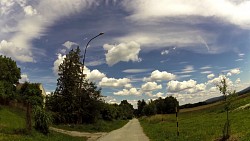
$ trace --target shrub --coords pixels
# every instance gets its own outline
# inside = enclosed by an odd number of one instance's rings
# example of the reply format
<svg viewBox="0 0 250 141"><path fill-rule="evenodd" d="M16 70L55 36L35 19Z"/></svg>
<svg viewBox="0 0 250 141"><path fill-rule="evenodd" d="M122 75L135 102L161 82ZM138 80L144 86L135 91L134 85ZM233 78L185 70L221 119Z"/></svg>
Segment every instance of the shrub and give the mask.
<svg viewBox="0 0 250 141"><path fill-rule="evenodd" d="M34 109L34 113L35 127L36 130L44 134L48 134L49 132L49 125L51 124L52 120L51 115L45 111L45 110L38 106L37 105Z"/></svg>

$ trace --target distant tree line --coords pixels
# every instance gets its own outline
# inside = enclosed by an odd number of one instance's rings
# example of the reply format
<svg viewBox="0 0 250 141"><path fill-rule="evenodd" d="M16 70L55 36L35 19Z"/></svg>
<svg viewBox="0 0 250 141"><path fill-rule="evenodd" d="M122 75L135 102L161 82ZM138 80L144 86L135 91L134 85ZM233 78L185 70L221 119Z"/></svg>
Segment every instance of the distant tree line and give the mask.
<svg viewBox="0 0 250 141"><path fill-rule="evenodd" d="M140 100L137 102L137 106L139 108L135 110L135 114L137 117L146 116L151 116L157 114L170 114L175 113L175 108L179 106L179 103L175 97L169 96L164 99L162 98L161 97L153 101L154 100L150 100L147 104L144 100Z"/></svg>

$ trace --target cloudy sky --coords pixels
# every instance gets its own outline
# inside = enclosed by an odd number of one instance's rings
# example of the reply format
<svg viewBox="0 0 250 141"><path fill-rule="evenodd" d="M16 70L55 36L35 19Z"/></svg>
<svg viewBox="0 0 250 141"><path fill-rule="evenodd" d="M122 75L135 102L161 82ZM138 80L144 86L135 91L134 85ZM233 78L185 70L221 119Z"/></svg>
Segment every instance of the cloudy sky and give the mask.
<svg viewBox="0 0 250 141"><path fill-rule="evenodd" d="M197 102L220 95L214 84L219 81L221 75L225 75L233 89L240 90L250 86L249 54L250 50L250 1L245 0L160 0L44 0L0 0L0 54L12 57L21 69L22 75L20 82L26 81L43 83L47 93L55 90L58 76L57 75L58 67L70 49L80 46L82 51L89 40L101 32L105 33L92 41L88 48L85 62L86 66L85 71L89 80L93 81L102 88L102 95L106 96L106 101L112 103L119 102L124 99L134 104L140 99L152 99L172 95L178 99L181 104Z"/></svg>

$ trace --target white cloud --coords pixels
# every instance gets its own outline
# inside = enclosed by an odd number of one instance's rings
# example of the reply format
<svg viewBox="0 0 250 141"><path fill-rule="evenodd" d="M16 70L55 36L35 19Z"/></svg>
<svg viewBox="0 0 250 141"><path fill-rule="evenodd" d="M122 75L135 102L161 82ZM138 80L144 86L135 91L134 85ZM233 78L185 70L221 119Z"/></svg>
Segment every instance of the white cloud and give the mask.
<svg viewBox="0 0 250 141"><path fill-rule="evenodd" d="M187 81L178 82L180 81L175 81L173 80L167 83L167 90L170 92L178 92L182 91L186 89L194 88L195 87L197 82L191 79Z"/></svg>
<svg viewBox="0 0 250 141"><path fill-rule="evenodd" d="M5 28L1 30L1 37L2 41L7 41L13 44L11 50L1 47L0 53L11 57L18 61L25 62L34 62L35 58L34 54L40 53L33 47L32 43L33 39L39 38L44 35L48 27L52 25L59 19L65 16L68 16L75 13L86 9L91 6L95 4L95 1L79 0L73 0L75 1L67 0L44 0L33 2L25 0L2 0L0 4L0 17L1 19L0 26Z"/></svg>
<svg viewBox="0 0 250 141"><path fill-rule="evenodd" d="M37 14L37 10L32 7L33 6L27 5L29 6L25 6L24 9L25 14L29 16L32 16Z"/></svg>
<svg viewBox="0 0 250 141"><path fill-rule="evenodd" d="M208 77L206 78L211 79L215 77L215 75L214 74L210 74L206 76Z"/></svg>
<svg viewBox="0 0 250 141"><path fill-rule="evenodd" d="M162 71L162 72L158 70L156 70L152 72L150 77L148 78L144 78L145 81L165 81L172 80L176 79L176 75L173 74L165 71Z"/></svg>
<svg viewBox="0 0 250 141"><path fill-rule="evenodd" d="M147 3L143 0L136 0L132 1L128 0L124 0L123 5L127 10L133 13L129 18L133 20L142 20L162 18L166 17L189 16L198 16L209 17L213 16L224 20L225 21L238 25L245 27L249 27L250 19L250 2L246 1L234 2L230 0L218 0L215 2L210 0L196 1L192 1L180 0L176 1L168 0L161 0L161 2L156 2L153 0L147 0Z"/></svg>
<svg viewBox="0 0 250 141"><path fill-rule="evenodd" d="M103 80L101 79L107 76L105 74L100 72L99 70L95 69L96 70L92 70L88 75L87 73L86 78L93 82L97 82L101 80Z"/></svg>
<svg viewBox="0 0 250 141"><path fill-rule="evenodd" d="M29 82L29 79L27 74L21 74L21 79L19 81L20 83Z"/></svg>
<svg viewBox="0 0 250 141"><path fill-rule="evenodd" d="M114 45L104 44L103 48L108 51L107 52L105 55L106 57L106 61L109 66L111 66L121 61L127 62L130 61L136 62L140 62L141 60L138 56L141 49L139 44L133 41L132 41L128 43L123 43L116 45Z"/></svg>
<svg viewBox="0 0 250 141"><path fill-rule="evenodd" d="M235 81L235 84L239 84L241 81L240 77L239 79L238 77Z"/></svg>
<svg viewBox="0 0 250 141"><path fill-rule="evenodd" d="M86 66L98 66L104 64L106 62L102 59L98 60L96 60L88 62L85 63Z"/></svg>
<svg viewBox="0 0 250 141"><path fill-rule="evenodd" d="M184 69L182 69L182 72L176 72L179 74L186 74L194 72L196 72L196 69L195 71L192 65L187 65L187 67L186 65Z"/></svg>
<svg viewBox="0 0 250 141"><path fill-rule="evenodd" d="M209 66L205 66L200 68L202 70L210 69L213 68Z"/></svg>
<svg viewBox="0 0 250 141"><path fill-rule="evenodd" d="M161 84L159 85L158 86L156 82L148 82L144 84L141 86L141 91L146 92L154 91L157 90L162 89L162 85Z"/></svg>
<svg viewBox="0 0 250 141"><path fill-rule="evenodd" d="M56 59L54 62L53 70L54 74L58 75L59 67L62 62L63 64L63 61L66 57L66 55L63 55L59 53L57 57L57 61Z"/></svg>
<svg viewBox="0 0 250 141"><path fill-rule="evenodd" d="M69 41L67 41L63 44L62 45L68 49L72 48L72 46L74 46L79 45L77 43Z"/></svg>
<svg viewBox="0 0 250 141"><path fill-rule="evenodd" d="M121 91L115 92L114 95L123 95L121 96L130 95L141 95L141 92L139 91L135 88L132 88L128 89L124 89Z"/></svg>
<svg viewBox="0 0 250 141"><path fill-rule="evenodd" d="M138 73L147 72L151 70L152 69L125 69L127 70L123 70L122 72L129 73Z"/></svg>
<svg viewBox="0 0 250 141"><path fill-rule="evenodd" d="M169 50L163 50L161 53L161 55L165 55L169 54Z"/></svg>
<svg viewBox="0 0 250 141"><path fill-rule="evenodd" d="M130 79L126 78L114 79L116 78L109 78L105 77L99 82L99 86L103 87L118 88L126 87L130 87L132 85L129 85L131 81Z"/></svg>
<svg viewBox="0 0 250 141"><path fill-rule="evenodd" d="M201 72L201 74L208 74L213 72L211 71L205 71Z"/></svg>
<svg viewBox="0 0 250 141"><path fill-rule="evenodd" d="M0 43L0 54L1 54L12 57L13 58L16 60L18 60L22 62L34 62L34 61L31 55L31 51L26 48L21 47L17 47L13 42L9 42L5 40L2 40Z"/></svg>

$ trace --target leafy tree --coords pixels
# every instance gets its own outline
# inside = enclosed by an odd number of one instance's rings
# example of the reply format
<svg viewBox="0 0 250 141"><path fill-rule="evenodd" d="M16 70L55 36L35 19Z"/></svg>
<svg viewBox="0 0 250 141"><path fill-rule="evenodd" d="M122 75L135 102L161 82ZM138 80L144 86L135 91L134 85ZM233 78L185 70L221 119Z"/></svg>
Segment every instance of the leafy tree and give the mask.
<svg viewBox="0 0 250 141"><path fill-rule="evenodd" d="M144 107L146 106L146 101L145 103L144 98L141 102L140 99L137 103L138 110L137 111L137 115L140 116L138 117L143 116L143 112L142 112Z"/></svg>
<svg viewBox="0 0 250 141"><path fill-rule="evenodd" d="M0 102L3 104L8 104L11 99L14 99L15 95L15 88L14 84L17 84L19 79L21 78L21 75L20 68L18 68L15 61L10 58L9 58L5 56L0 55L0 87L4 87L1 89L0 96Z"/></svg>
<svg viewBox="0 0 250 141"><path fill-rule="evenodd" d="M42 106L43 102L42 92L41 91L38 84L25 82L22 86L20 90L21 97L22 97L25 102L26 106L26 127L28 132L30 132L32 128L32 118L31 113L32 107L36 105L41 106Z"/></svg>
<svg viewBox="0 0 250 141"><path fill-rule="evenodd" d="M155 115L157 112L156 106L154 102L154 101L151 100L143 109L143 114L145 114L147 116Z"/></svg>
<svg viewBox="0 0 250 141"><path fill-rule="evenodd" d="M131 105L131 104L126 101L128 100L123 100L122 102L121 100L120 106L119 104L121 117L123 119L132 119L133 115L133 111L134 111L133 105Z"/></svg>

